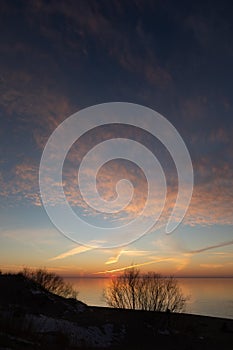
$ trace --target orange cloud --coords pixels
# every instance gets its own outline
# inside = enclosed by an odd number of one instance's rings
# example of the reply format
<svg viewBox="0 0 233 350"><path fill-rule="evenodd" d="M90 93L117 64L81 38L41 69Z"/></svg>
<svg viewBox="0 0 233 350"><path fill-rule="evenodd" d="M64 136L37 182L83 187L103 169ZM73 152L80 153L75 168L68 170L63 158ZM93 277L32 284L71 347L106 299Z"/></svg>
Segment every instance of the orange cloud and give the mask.
<svg viewBox="0 0 233 350"><path fill-rule="evenodd" d="M149 256L147 255L151 252L148 251L130 250L121 249L116 255L109 258L109 259L104 263L108 265L109 264L117 263L120 257L123 255L135 257L142 256Z"/></svg>
<svg viewBox="0 0 233 350"><path fill-rule="evenodd" d="M220 168L214 167L210 168L208 163L201 163L196 169L201 176L210 179L196 184L195 183L193 195L189 208L183 221L184 224L192 226L199 225L209 225L220 224L233 225L233 208L231 204L233 199L232 174L230 167L226 164ZM131 202L125 207L123 211L115 214L102 216L111 220L115 220L127 222L135 218L140 215L144 207L147 196L147 183L145 177L142 172L135 167L129 167L126 163L111 161L99 170L97 185L100 195L107 201L116 198L116 183L123 178L129 179L134 187L134 195ZM14 196L14 201L20 200L25 198L35 205L41 205L38 182L39 165L29 159L15 166L14 171L14 175L10 180L5 178L4 173L0 173L1 195L5 197ZM83 210L84 215L89 215L93 216L100 215L94 210L92 210L82 198L79 190L77 178L77 156L70 155L69 163L64 168L64 191L70 204L75 207ZM158 224L160 227L166 224L167 220L176 200L177 190L176 185L171 183L168 187L167 197L163 213L159 220ZM147 215L153 215L159 209L160 203L160 199L156 193L152 196L152 211L147 213ZM47 184L50 191L58 185L48 178ZM92 197L92 191L87 180L86 190L90 198ZM52 205L58 204L59 198L52 198ZM94 171L90 168L87 172L87 178L88 180L88 171ZM80 149L82 150L82 145L80 145Z"/></svg>

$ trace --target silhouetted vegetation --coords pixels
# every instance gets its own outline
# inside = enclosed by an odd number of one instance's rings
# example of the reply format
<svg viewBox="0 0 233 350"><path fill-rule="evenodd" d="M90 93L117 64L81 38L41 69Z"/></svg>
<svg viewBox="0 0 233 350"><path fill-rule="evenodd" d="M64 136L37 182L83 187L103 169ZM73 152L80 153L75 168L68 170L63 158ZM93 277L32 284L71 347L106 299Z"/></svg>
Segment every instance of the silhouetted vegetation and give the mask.
<svg viewBox="0 0 233 350"><path fill-rule="evenodd" d="M45 269L40 269L34 270L27 268L25 268L21 273L26 277L32 280L48 291L66 298L72 298L76 299L79 292L75 290L71 284L64 281L63 278L54 273L50 272L49 272Z"/></svg>
<svg viewBox="0 0 233 350"><path fill-rule="evenodd" d="M155 311L163 311L180 312L184 310L187 299L183 294L178 285L178 281L173 277L168 278L152 272L153 273L140 274L139 270L132 268L133 269L127 270L121 275L112 279L110 285L104 292L105 299L108 305L116 308L137 309Z"/></svg>
<svg viewBox="0 0 233 350"><path fill-rule="evenodd" d="M216 350L221 348L225 350L231 350L233 337L233 320L185 314L128 310L124 309L88 306L77 300L64 298L47 291L35 281L20 273L15 274L7 273L0 275L0 348L19 350L41 350L48 349L52 350L97 349L121 350L126 349L149 349L198 350L202 349L209 350Z"/></svg>

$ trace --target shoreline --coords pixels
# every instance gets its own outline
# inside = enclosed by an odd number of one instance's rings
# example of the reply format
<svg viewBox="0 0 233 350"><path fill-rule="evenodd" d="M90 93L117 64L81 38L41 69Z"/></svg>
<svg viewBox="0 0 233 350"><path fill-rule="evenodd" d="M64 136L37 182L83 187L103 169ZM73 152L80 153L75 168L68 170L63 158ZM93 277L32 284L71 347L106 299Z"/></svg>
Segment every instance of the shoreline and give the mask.
<svg viewBox="0 0 233 350"><path fill-rule="evenodd" d="M139 310L121 309L98 306L90 306L78 300L71 298L65 298L46 290L31 280L22 275L1 275L0 280L0 347L17 350L27 349L34 350L54 350L97 349L142 350L146 349L167 350L217 350L221 348L225 350L232 350L233 338L233 319L196 315L185 313L160 312Z"/></svg>

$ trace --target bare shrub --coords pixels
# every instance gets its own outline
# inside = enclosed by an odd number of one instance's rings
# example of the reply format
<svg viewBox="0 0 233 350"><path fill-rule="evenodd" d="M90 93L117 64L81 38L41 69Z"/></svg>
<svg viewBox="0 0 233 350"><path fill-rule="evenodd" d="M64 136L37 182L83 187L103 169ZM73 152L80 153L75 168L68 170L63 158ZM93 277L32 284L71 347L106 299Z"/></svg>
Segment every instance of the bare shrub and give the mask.
<svg viewBox="0 0 233 350"><path fill-rule="evenodd" d="M72 298L76 299L78 294L78 293L73 287L71 284L64 281L63 278L54 273L49 272L45 269L40 269L34 270L26 268L21 272L25 277L26 277L32 280L48 291L66 298Z"/></svg>
<svg viewBox="0 0 233 350"><path fill-rule="evenodd" d="M158 274L151 272L152 273L140 274L139 270L133 268L129 270L125 270L123 274L111 280L109 287L104 290L104 297L108 305L112 307L118 308L137 309L155 311L165 311L169 310L172 312L181 312L184 310L187 299L183 294L179 287L178 282L174 277L164 277Z"/></svg>

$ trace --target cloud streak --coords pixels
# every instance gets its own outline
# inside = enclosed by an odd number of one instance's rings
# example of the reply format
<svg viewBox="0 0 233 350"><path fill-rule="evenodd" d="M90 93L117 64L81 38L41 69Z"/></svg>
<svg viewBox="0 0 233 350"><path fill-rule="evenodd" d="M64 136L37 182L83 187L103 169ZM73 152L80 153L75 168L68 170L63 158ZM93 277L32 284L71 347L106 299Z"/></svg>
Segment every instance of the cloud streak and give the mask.
<svg viewBox="0 0 233 350"><path fill-rule="evenodd" d="M63 259L76 255L92 250L92 248L84 246L79 246L77 247L76 247L63 253L49 259L51 261L59 260Z"/></svg>
<svg viewBox="0 0 233 350"><path fill-rule="evenodd" d="M193 254L201 253L206 251L214 249L223 247L232 245L233 244L233 240L225 242L224 242L209 246L204 247L196 250L192 250L188 251L188 253Z"/></svg>
<svg viewBox="0 0 233 350"><path fill-rule="evenodd" d="M157 259L152 261L148 261L143 263L133 264L126 266L109 270L99 271L100 272L92 273L97 275L100 274L107 274L112 273L119 272L136 267L136 268L139 267L149 265L166 261L170 261L174 259L171 258L165 258L161 259Z"/></svg>
<svg viewBox="0 0 233 350"><path fill-rule="evenodd" d="M149 265L157 264L165 262L171 262L175 264L176 264L176 270L179 271L181 270L188 264L189 260L188 258L179 258L169 257L155 258L151 256L151 260L145 262L128 265L121 267L113 269L108 269L94 273L96 275L103 274L107 274L116 273L124 271L128 269L141 267Z"/></svg>
<svg viewBox="0 0 233 350"><path fill-rule="evenodd" d="M130 256L133 257L148 256L148 254L151 252L144 250L131 250L121 249L116 255L109 258L105 263L106 265L117 263L122 255Z"/></svg>

